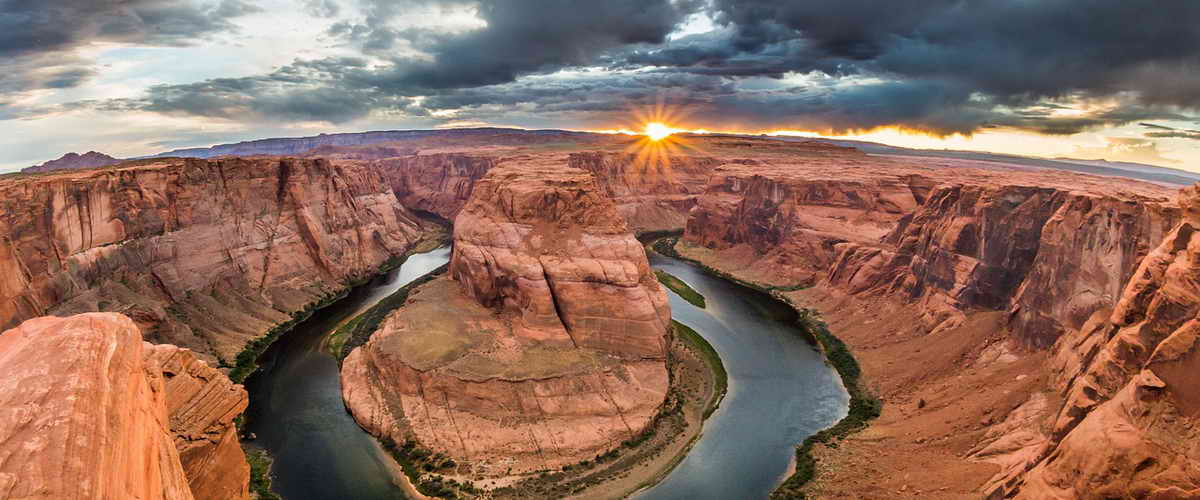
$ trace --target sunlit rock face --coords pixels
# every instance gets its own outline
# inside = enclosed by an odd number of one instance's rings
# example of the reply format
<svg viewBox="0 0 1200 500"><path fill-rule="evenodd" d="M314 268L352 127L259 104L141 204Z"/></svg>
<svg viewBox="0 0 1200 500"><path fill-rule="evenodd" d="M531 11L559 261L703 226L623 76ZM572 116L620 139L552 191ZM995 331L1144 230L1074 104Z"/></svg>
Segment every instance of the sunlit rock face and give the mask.
<svg viewBox="0 0 1200 500"><path fill-rule="evenodd" d="M1159 239L1177 212L1163 200L1109 192L1089 193L1051 187L954 184L935 188L921 207L883 238L883 249L846 246L829 275L829 283L856 293L870 292L898 294L919 303L930 325L952 325L960 321L962 313L974 309L1009 310L1013 331L1020 342L1037 347L1049 347L1066 328L1078 328L1097 309L1113 306L1120 289L1150 245Z"/></svg>
<svg viewBox="0 0 1200 500"><path fill-rule="evenodd" d="M787 163L755 165L726 164L714 171L687 222L683 243L758 281L779 285L811 284L823 278L836 263L846 243L880 247L880 242L898 223L901 218L917 209L926 199L934 184L933 180L910 171L871 171L871 159L856 151L833 147L815 148L806 156L800 156Z"/></svg>
<svg viewBox="0 0 1200 500"><path fill-rule="evenodd" d="M579 152L566 154L566 167L591 171L601 192L611 197L632 232L682 229L697 196L704 191L708 176L724 161L709 157L677 154L651 157L635 153L595 152ZM477 152L414 155L380 160L371 163L385 178L404 206L412 210L434 214L452 222L469 199L473 189L489 170L501 164L539 161L552 155L531 158L527 155L503 156L497 153Z"/></svg>
<svg viewBox="0 0 1200 500"><path fill-rule="evenodd" d="M1047 348L1065 331L1079 328L1095 310L1112 306L1140 260L1178 218L1178 210L1152 188L1133 189L1096 178L1046 178L1045 187L1031 187L1029 177L1010 173L931 168L831 148L794 157L792 162L751 165L723 165L715 170L689 217L681 248L685 254L715 262L757 281L779 286L814 285L849 295L894 297L918 307L929 329L959 325L965 313L977 309L1009 311L1013 335L1027 346Z"/></svg>
<svg viewBox="0 0 1200 500"><path fill-rule="evenodd" d="M297 311L343 289L348 281L374 274L382 263L407 251L425 230L417 218L400 206L380 175L365 166L333 164L323 160L231 159L209 161L172 159L129 163L104 169L0 179L0 233L7 236L0 248L0 327L11 327L30 317L116 310L132 318L152 343L169 343L189 348L208 360L232 362L248 340L256 338Z"/></svg>
<svg viewBox="0 0 1200 500"><path fill-rule="evenodd" d="M642 247L629 231L612 201L597 187L591 174L553 162L499 165L480 180L455 222L455 244L448 275L418 288L403 307L390 315L368 343L352 352L343 365L343 396L356 419L373 434L401 442L410 437L470 464L479 474L500 475L558 467L590 458L641 431L657 412L667 393L666 349L670 314L666 296L651 272Z"/></svg>
<svg viewBox="0 0 1200 500"><path fill-rule="evenodd" d="M154 346L143 342L134 322L116 313L88 313L64 318L50 317L32 319L0 335L0 404L4 408L0 429L0 496L7 498L64 499L248 499L249 468L237 440L233 420L247 405L246 391L187 351L173 346Z"/></svg>
<svg viewBox="0 0 1200 500"><path fill-rule="evenodd" d="M695 206L698 195L705 191L707 181L714 169L725 161L712 157L681 154L668 154L664 151L661 155L634 152L622 153L585 152L569 154L568 165L591 172L602 190L615 201L618 210L634 232L682 229L686 223L689 210Z"/></svg>
<svg viewBox="0 0 1200 500"><path fill-rule="evenodd" d="M1193 498L1200 495L1200 447L1197 423L1200 418L1200 390L1194 382L1200 369L1200 328L1195 317L1200 313L1200 282L1196 278L1200 266L1200 194L1195 187L1182 191L1179 202L1183 212L1182 219L1152 252L1143 259L1123 291L1111 315L1099 315L1077 332L1063 337L1055 347L1055 371L1065 402L1052 425L1052 441L1044 450L1040 461L1022 478L1009 484L1007 490L1021 498Z"/></svg>
<svg viewBox="0 0 1200 500"><path fill-rule="evenodd" d="M443 153L410 156L380 160L371 164L384 178L402 204L409 209L433 214L448 221L453 221L458 213L467 202L475 185L489 170L497 165L499 158L487 154Z"/></svg>

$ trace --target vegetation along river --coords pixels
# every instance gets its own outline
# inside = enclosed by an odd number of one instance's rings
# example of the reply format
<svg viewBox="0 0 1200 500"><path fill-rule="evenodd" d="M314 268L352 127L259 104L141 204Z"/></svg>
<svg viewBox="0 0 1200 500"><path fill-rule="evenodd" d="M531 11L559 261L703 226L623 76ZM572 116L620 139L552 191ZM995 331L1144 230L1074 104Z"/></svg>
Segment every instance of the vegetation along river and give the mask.
<svg viewBox="0 0 1200 500"><path fill-rule="evenodd" d="M765 498L786 473L797 445L808 436L844 417L849 399L838 376L793 325L794 311L768 296L711 275L692 264L650 252L651 265L685 281L707 299L702 310L669 291L673 317L702 334L720 355L729 376L728 395L705 424L703 434L680 464L658 484L635 495L635 499L695 499ZM261 368L246 383L252 399L248 415L248 430L256 434L255 444L273 455L273 489L286 500L371 499L405 498L401 489L393 483L395 464L370 435L361 430L343 407L337 360L323 348L324 341L338 326L410 282L446 263L450 252L445 248L411 256L401 267L353 291L347 297L315 314L271 346L260 359Z"/></svg>

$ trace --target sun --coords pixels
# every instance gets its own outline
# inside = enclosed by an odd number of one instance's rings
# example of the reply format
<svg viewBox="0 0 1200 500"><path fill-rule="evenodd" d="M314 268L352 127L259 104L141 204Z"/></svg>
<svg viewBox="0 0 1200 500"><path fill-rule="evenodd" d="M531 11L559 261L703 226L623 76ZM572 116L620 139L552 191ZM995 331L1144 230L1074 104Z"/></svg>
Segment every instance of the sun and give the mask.
<svg viewBox="0 0 1200 500"><path fill-rule="evenodd" d="M671 135L677 131L660 122L648 122L644 128L644 135L653 141L659 141Z"/></svg>

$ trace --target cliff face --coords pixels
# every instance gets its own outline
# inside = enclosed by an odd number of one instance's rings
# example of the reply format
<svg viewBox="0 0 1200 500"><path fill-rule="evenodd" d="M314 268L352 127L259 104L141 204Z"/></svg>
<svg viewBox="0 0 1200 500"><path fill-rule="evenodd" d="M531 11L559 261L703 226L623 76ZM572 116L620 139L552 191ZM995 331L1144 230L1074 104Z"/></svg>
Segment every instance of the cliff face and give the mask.
<svg viewBox="0 0 1200 500"><path fill-rule="evenodd" d="M372 164L384 177L396 196L406 208L432 213L444 219L452 221L468 200L474 186L487 172L497 164L497 159L491 156L454 153L419 155L381 160Z"/></svg>
<svg viewBox="0 0 1200 500"><path fill-rule="evenodd" d="M1164 200L1138 196L1122 197L1091 195L1079 193L1062 193L1055 213L1043 224L1037 252L1023 281L1010 302L1010 328L1025 344L1041 348L1049 348L1063 332L1080 329L1095 311L1113 307L1141 261L1179 220L1180 212L1175 205Z"/></svg>
<svg viewBox="0 0 1200 500"><path fill-rule="evenodd" d="M191 491L197 500L216 500L246 498L248 493L249 468L239 442L235 420L248 406L247 392L239 385L233 383L224 374L197 358L193 352L171 345L158 345L143 343L143 353L147 376L152 380L160 379L164 390L169 428Z"/></svg>
<svg viewBox="0 0 1200 500"><path fill-rule="evenodd" d="M569 154L568 166L591 172L602 190L616 202L618 210L634 232L676 229L683 228L686 223L688 211L695 205L697 196L705 191L707 180L715 168L725 162L716 158L676 155L658 157L648 154L586 152Z"/></svg>
<svg viewBox="0 0 1200 500"><path fill-rule="evenodd" d="M953 171L915 168L881 160L872 168L863 164L868 159L832 154L796 164L726 165L716 169L688 219L682 251L759 282L777 285L817 284L840 294L893 296L915 305L928 327L960 325L966 312L978 309L1009 311L1013 334L1026 345L1048 348L1065 330L1079 328L1095 310L1112 306L1139 261L1177 219L1178 211L1165 199L1111 189L1070 189L1048 179L1048 187L1030 187L1014 183L1015 177L985 172L969 177Z"/></svg>
<svg viewBox="0 0 1200 500"><path fill-rule="evenodd" d="M1015 185L952 185L937 187L917 211L902 220L878 245L845 245L829 274L828 283L853 293L892 293L918 302L929 324L948 326L961 322L962 313L975 309L1009 310L1014 333L1024 344L1048 348L1066 328L1078 328L1096 310L1113 305L1119 289L1149 247L1173 221L1175 210L1161 200L1111 194L1091 194L1050 187L1038 188Z"/></svg>
<svg viewBox="0 0 1200 500"><path fill-rule="evenodd" d="M1021 498L1109 498L1113 497L1190 498L1200 495L1200 452L1195 445L1200 437L1196 424L1200 416L1200 391L1194 384L1200 366L1200 329L1195 318L1200 311L1200 286L1195 278L1200 265L1200 194L1195 187L1181 193L1182 220L1138 266L1111 315L1097 315L1079 332L1063 337L1056 346L1054 367L1065 402L1054 421L1051 433L1052 441L1022 483L1010 484L1009 492L1016 491Z"/></svg>
<svg viewBox="0 0 1200 500"><path fill-rule="evenodd" d="M618 211L633 232L683 228L688 212L695 204L696 197L705 190L706 182L713 169L724 162L715 158L674 155L668 158L650 158L644 155L625 153L585 152L566 155L566 168L575 168L591 172L601 190L616 202ZM384 159L371 163L385 178L401 202L409 209L432 213L452 221L467 202L475 185L490 170L500 164L545 161L551 155L516 155L504 157L486 153L436 153Z"/></svg>
<svg viewBox="0 0 1200 500"><path fill-rule="evenodd" d="M714 171L687 222L684 243L712 253L715 257L756 280L779 285L810 284L825 274L838 257L840 244L849 242L871 245L876 243L892 229L900 218L916 209L927 197L934 181L922 176L905 174L864 176L861 172L813 163L784 165L725 165Z"/></svg>
<svg viewBox="0 0 1200 500"><path fill-rule="evenodd" d="M642 248L626 227L612 202L602 194L589 173L556 165L527 163L494 168L479 183L455 222L455 245L448 278L440 278L414 291L406 305L389 316L370 341L347 356L342 372L344 397L355 418L373 434L402 442L411 437L470 465L475 473L495 476L558 467L590 458L632 436L648 425L666 396L668 381L665 363L670 314L667 299L651 271Z"/></svg>
<svg viewBox="0 0 1200 500"><path fill-rule="evenodd" d="M232 418L246 406L246 393L184 350L169 346L152 347L143 343L137 327L126 316L110 313L92 313L63 318L49 317L33 319L0 335L0 403L6 409L0 425L0 495L9 498L36 498L247 499L249 469L234 436Z"/></svg>
<svg viewBox="0 0 1200 500"><path fill-rule="evenodd" d="M380 176L363 166L331 164L322 160L169 160L131 164L119 168L0 180L0 234L7 235L0 249L0 326L10 327L27 318L43 315L66 315L89 311L117 311L132 317L153 343L170 343L186 347L209 359L233 360L244 344L306 306L343 288L346 281L370 274L389 258L404 253L423 231L417 219L397 204Z"/></svg>

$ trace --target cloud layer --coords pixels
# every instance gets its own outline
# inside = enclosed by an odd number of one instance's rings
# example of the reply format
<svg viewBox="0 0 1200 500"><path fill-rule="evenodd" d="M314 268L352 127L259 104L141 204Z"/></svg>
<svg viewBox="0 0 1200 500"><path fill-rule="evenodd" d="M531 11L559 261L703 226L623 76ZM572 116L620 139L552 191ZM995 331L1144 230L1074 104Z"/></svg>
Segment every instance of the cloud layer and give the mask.
<svg viewBox="0 0 1200 500"><path fill-rule="evenodd" d="M355 55L296 61L265 74L150 87L139 96L72 104L111 111L139 111L230 120L284 120L341 123L369 116L394 115L441 121L464 120L597 126L619 122L633 108L664 99L688 111L687 126L750 130L797 129L842 133L892 125L936 134L971 133L991 127L1011 127L1050 134L1070 134L1096 127L1162 119L1188 119L1200 105L1200 1L1131 2L1127 0L918 0L879 2L872 0L807 0L799 3L764 0L297 0L297 6L328 25L327 37ZM0 0L0 98L33 90L82 86L95 72L79 49L101 41L145 45L182 45L236 29L236 19L261 8L246 0L197 4L186 0L60 1ZM1153 138L1197 138L1193 130L1152 130L1144 135ZM698 19L712 28L681 34ZM423 23L416 17L458 21Z"/></svg>

